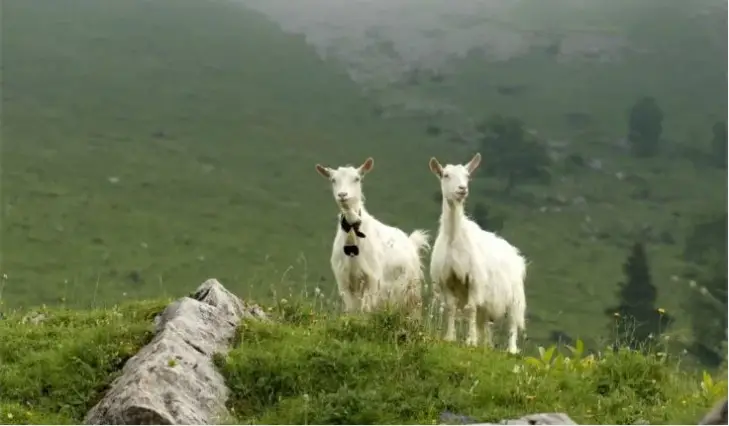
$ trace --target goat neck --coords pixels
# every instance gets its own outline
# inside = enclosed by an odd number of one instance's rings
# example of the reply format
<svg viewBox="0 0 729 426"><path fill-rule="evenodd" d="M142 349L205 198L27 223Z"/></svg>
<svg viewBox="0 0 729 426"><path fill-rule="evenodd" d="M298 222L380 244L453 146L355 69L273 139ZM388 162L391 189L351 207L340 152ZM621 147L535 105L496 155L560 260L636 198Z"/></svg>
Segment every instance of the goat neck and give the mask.
<svg viewBox="0 0 729 426"><path fill-rule="evenodd" d="M463 224L465 219L464 206L465 202L456 202L443 198L442 203L442 212L440 220L442 233L448 236L449 240L452 241L455 237Z"/></svg>

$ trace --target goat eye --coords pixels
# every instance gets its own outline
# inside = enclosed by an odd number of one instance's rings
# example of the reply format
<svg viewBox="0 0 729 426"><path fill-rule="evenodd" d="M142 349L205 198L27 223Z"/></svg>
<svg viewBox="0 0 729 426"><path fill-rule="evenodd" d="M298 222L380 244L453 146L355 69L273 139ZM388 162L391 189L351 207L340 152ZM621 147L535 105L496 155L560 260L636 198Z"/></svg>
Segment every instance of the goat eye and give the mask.
<svg viewBox="0 0 729 426"><path fill-rule="evenodd" d="M447 174L443 174L443 178L449 178L449 174L445 173Z"/></svg>
<svg viewBox="0 0 729 426"><path fill-rule="evenodd" d="M333 184L334 182L335 184L336 180L335 178L331 178L330 180Z"/></svg>
<svg viewBox="0 0 729 426"><path fill-rule="evenodd" d="M355 177L354 180L354 182L360 182L361 178L359 177Z"/></svg>

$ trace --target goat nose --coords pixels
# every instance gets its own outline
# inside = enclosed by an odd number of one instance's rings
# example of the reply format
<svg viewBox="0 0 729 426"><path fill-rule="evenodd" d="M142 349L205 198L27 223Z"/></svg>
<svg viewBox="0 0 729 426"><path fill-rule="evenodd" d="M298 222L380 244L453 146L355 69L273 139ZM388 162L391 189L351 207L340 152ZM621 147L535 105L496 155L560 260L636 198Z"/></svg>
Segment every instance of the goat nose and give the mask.
<svg viewBox="0 0 729 426"><path fill-rule="evenodd" d="M459 185L458 188L459 191L461 191L465 192L467 190L467 186L463 185Z"/></svg>
<svg viewBox="0 0 729 426"><path fill-rule="evenodd" d="M346 192L338 192L338 194L337 194L339 198L343 198L342 199L347 197L348 193Z"/></svg>

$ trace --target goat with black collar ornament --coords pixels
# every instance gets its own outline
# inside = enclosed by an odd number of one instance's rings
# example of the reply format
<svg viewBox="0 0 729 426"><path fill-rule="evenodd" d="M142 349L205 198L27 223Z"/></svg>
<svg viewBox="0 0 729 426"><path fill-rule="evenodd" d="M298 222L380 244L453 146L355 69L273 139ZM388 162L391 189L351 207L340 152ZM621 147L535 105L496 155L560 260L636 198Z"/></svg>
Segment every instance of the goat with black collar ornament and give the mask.
<svg viewBox="0 0 729 426"><path fill-rule="evenodd" d="M357 245L357 238L366 238L366 235L360 231L361 220L359 219L353 223L348 222L344 213L341 214L340 225L343 231L347 233L347 238L343 248L344 254L350 257L359 256L359 248Z"/></svg>

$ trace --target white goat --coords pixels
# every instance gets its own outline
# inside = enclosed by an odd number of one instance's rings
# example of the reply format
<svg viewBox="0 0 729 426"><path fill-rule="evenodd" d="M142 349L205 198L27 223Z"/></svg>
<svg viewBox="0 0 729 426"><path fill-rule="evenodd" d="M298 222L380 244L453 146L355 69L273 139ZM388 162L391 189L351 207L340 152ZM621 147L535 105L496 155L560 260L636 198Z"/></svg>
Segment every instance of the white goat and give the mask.
<svg viewBox="0 0 729 426"><path fill-rule="evenodd" d="M517 341L518 331L524 331L526 303L524 289L524 282L526 274L526 261L517 248L495 234L482 229L464 214L464 205L467 197L470 174L480 165L481 157L478 153L465 165L441 165L436 158L430 158L430 170L441 180L442 210L438 234L433 247L430 268L431 277L446 306L446 327L445 340L452 341L456 340L455 317L457 309L463 309L469 323L466 343L473 346L478 343L478 322L484 326L484 344L492 346L492 322L507 316L509 320L509 333L508 352L518 353Z"/></svg>
<svg viewBox="0 0 729 426"><path fill-rule="evenodd" d="M383 224L366 211L361 183L363 177L373 169L374 160L369 157L358 169L348 165L334 169L317 164L316 169L319 174L331 181L333 196L341 211L332 248L331 267L347 312L360 311L368 312L385 303L403 306L417 313L422 303L421 286L424 276L420 252L429 249L428 233L422 230L415 230L409 236L397 228ZM354 238L352 231L360 237Z"/></svg>

